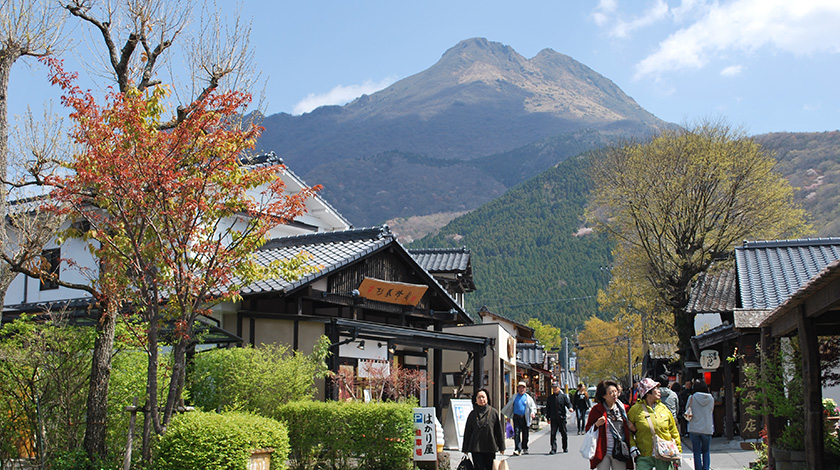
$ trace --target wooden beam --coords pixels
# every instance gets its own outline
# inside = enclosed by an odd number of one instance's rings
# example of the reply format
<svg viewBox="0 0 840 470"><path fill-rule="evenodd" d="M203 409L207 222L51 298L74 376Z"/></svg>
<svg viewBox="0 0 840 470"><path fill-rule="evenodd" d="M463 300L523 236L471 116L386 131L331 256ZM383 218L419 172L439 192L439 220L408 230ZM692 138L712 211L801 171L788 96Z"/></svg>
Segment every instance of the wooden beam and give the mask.
<svg viewBox="0 0 840 470"><path fill-rule="evenodd" d="M770 326L772 336L777 338L788 335L797 329L798 321L798 309L793 310L788 312L774 320Z"/></svg>
<svg viewBox="0 0 840 470"><path fill-rule="evenodd" d="M812 469L824 469L824 434L821 383L821 375L817 336L813 323L813 319L808 317L804 307L800 307L791 312L797 314L798 320L798 332L800 345L805 411L805 421L804 434L806 457L806 467Z"/></svg>
<svg viewBox="0 0 840 470"><path fill-rule="evenodd" d="M840 307L840 279L836 279L821 287L805 299L804 303L805 307L804 312L807 317L813 317L818 316L830 309Z"/></svg>
<svg viewBox="0 0 840 470"><path fill-rule="evenodd" d="M734 438L734 423L735 407L734 402L735 390L735 386L733 382L732 365L729 361L724 361L724 388L725 392L724 401L725 416L724 423L726 439L731 442ZM724 358L728 358L732 353L730 343L727 341L723 343L723 354Z"/></svg>

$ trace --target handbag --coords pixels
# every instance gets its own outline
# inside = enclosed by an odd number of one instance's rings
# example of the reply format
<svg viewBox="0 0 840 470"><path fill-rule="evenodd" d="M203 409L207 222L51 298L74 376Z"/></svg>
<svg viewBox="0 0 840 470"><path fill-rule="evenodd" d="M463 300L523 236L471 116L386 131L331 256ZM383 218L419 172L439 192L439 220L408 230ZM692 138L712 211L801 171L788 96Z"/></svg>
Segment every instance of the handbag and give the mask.
<svg viewBox="0 0 840 470"><path fill-rule="evenodd" d="M470 458L468 454L464 454L464 455L457 468L457 470L474 470L474 465Z"/></svg>
<svg viewBox="0 0 840 470"><path fill-rule="evenodd" d="M649 425L652 438L652 446L653 448L652 455L655 459L671 462L681 460L681 453L677 445L675 440L668 440L660 438L656 433L649 413L645 410L645 415Z"/></svg>
<svg viewBox="0 0 840 470"><path fill-rule="evenodd" d="M509 420L506 424L506 429L505 427L506 433L506 438L513 438L514 436L514 429L510 421Z"/></svg>
<svg viewBox="0 0 840 470"><path fill-rule="evenodd" d="M509 470L509 467L506 460L493 459L493 470Z"/></svg>
<svg viewBox="0 0 840 470"><path fill-rule="evenodd" d="M620 436L612 423L607 418L607 422L610 424L613 441L612 458L621 462L627 462L631 460L630 451L628 445L624 440L622 436Z"/></svg>
<svg viewBox="0 0 840 470"><path fill-rule="evenodd" d="M584 459L591 460L595 455L597 446L598 430L594 425L584 436L583 442L580 448L580 453Z"/></svg>
<svg viewBox="0 0 840 470"><path fill-rule="evenodd" d="M683 418L687 421L691 421L693 417L693 413L690 404L692 400L689 397L689 404L687 404L685 409L683 413Z"/></svg>

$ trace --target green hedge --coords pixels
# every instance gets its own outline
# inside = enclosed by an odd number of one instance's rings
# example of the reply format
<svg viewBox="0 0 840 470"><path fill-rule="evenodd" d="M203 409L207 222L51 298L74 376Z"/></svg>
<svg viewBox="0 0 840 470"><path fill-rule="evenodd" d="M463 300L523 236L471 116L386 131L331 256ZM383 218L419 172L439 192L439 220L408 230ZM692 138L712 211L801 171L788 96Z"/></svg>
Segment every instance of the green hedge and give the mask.
<svg viewBox="0 0 840 470"><path fill-rule="evenodd" d="M276 418L285 422L288 426L291 446L290 465L295 470L308 470L325 463L331 468L347 469L354 461L362 470L398 470L411 468L413 445L413 426L412 419L413 405L402 403L293 402L281 407Z"/></svg>
<svg viewBox="0 0 840 470"><path fill-rule="evenodd" d="M268 418L242 413L229 413L221 414L200 412L196 411L179 415L174 418L156 447L154 466L157 470L216 469L246 470L251 450L270 447L274 449L271 460L271 470L285 469L289 450L288 434L284 424Z"/></svg>

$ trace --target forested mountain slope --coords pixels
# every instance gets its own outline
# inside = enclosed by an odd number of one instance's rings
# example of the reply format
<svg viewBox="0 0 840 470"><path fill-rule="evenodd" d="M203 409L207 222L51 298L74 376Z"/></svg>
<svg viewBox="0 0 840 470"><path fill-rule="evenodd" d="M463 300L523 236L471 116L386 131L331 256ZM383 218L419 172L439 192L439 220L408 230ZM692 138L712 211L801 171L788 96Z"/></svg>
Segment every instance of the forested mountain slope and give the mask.
<svg viewBox="0 0 840 470"><path fill-rule="evenodd" d="M410 247L466 246L471 249L477 291L467 296L467 312L475 313L480 306L487 306L491 311L519 320L535 318L559 327L564 331L571 331L597 312L596 292L608 284L611 244L606 237L590 233L584 229L583 213L590 187L585 170L585 158L574 158L563 162L515 188L482 207L451 222L438 233L414 243Z"/></svg>

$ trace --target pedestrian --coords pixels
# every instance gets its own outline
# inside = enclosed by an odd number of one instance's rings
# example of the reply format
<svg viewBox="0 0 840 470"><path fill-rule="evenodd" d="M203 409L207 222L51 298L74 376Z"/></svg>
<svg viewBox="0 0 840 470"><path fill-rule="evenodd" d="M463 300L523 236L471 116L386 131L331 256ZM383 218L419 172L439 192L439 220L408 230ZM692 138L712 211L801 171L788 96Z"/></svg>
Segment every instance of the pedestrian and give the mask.
<svg viewBox="0 0 840 470"><path fill-rule="evenodd" d="M691 380L687 380L683 388L679 394L680 402L681 414L684 413L685 405L689 397L692 393L693 381ZM684 416L681 416L680 422L680 426L681 436L688 437L687 425L687 421Z"/></svg>
<svg viewBox="0 0 840 470"><path fill-rule="evenodd" d="M601 470L625 470L634 468L633 460L627 452L622 458L618 453L618 448L623 445L623 450L628 451L631 440L631 430L624 405L618 400L618 385L612 381L602 381L596 386L595 401L598 403L591 408L585 430L590 430L594 425L598 430L598 435L595 455L590 461L590 468Z"/></svg>
<svg viewBox="0 0 840 470"><path fill-rule="evenodd" d="M536 404L532 397L526 393L527 386L524 382L520 381L517 386L517 392L502 409L502 414L512 419L514 430L514 443L515 447L513 455L528 454L529 434L529 428L531 424L531 420L535 418L537 409Z"/></svg>
<svg viewBox="0 0 840 470"><path fill-rule="evenodd" d="M564 453L568 453L568 436L566 426L567 412L572 413L572 406L568 395L562 391L559 383L553 384L553 393L549 396L546 406L546 416L550 425L550 443L551 449L549 454L555 454L557 451L557 432L559 429L561 436L562 447Z"/></svg>
<svg viewBox="0 0 840 470"><path fill-rule="evenodd" d="M677 419L679 407L679 400L678 395L669 388L669 378L663 374L658 377L658 382L660 386L660 400L671 412L675 420Z"/></svg>
<svg viewBox="0 0 840 470"><path fill-rule="evenodd" d="M571 399L576 414L577 424L577 434L579 435L584 434L586 412L591 406L586 389L583 383L579 383L576 390Z"/></svg>
<svg viewBox="0 0 840 470"><path fill-rule="evenodd" d="M680 436L674 417L669 410L660 400L660 384L648 377L639 381L638 398L636 404L632 406L628 414L629 421L636 427L635 437L631 439L631 453L638 456L636 463L637 470L669 470L674 468L671 462L657 459L653 457L653 436L651 432L651 427L659 439L674 440L678 449L682 452Z"/></svg>
<svg viewBox="0 0 840 470"><path fill-rule="evenodd" d="M690 414L686 411L686 419L688 419L688 431L691 442L694 458L694 470L710 470L710 448L711 438L714 431L713 415L714 405L714 398L708 391L708 387L704 380L698 379L693 386L694 393L690 396L685 409L690 410Z"/></svg>
<svg viewBox="0 0 840 470"><path fill-rule="evenodd" d="M489 392L482 387L475 395L473 399L473 409L467 418L464 430L462 452L471 454L475 470L492 470L496 452L503 453L505 449L505 436L500 413L489 404Z"/></svg>

